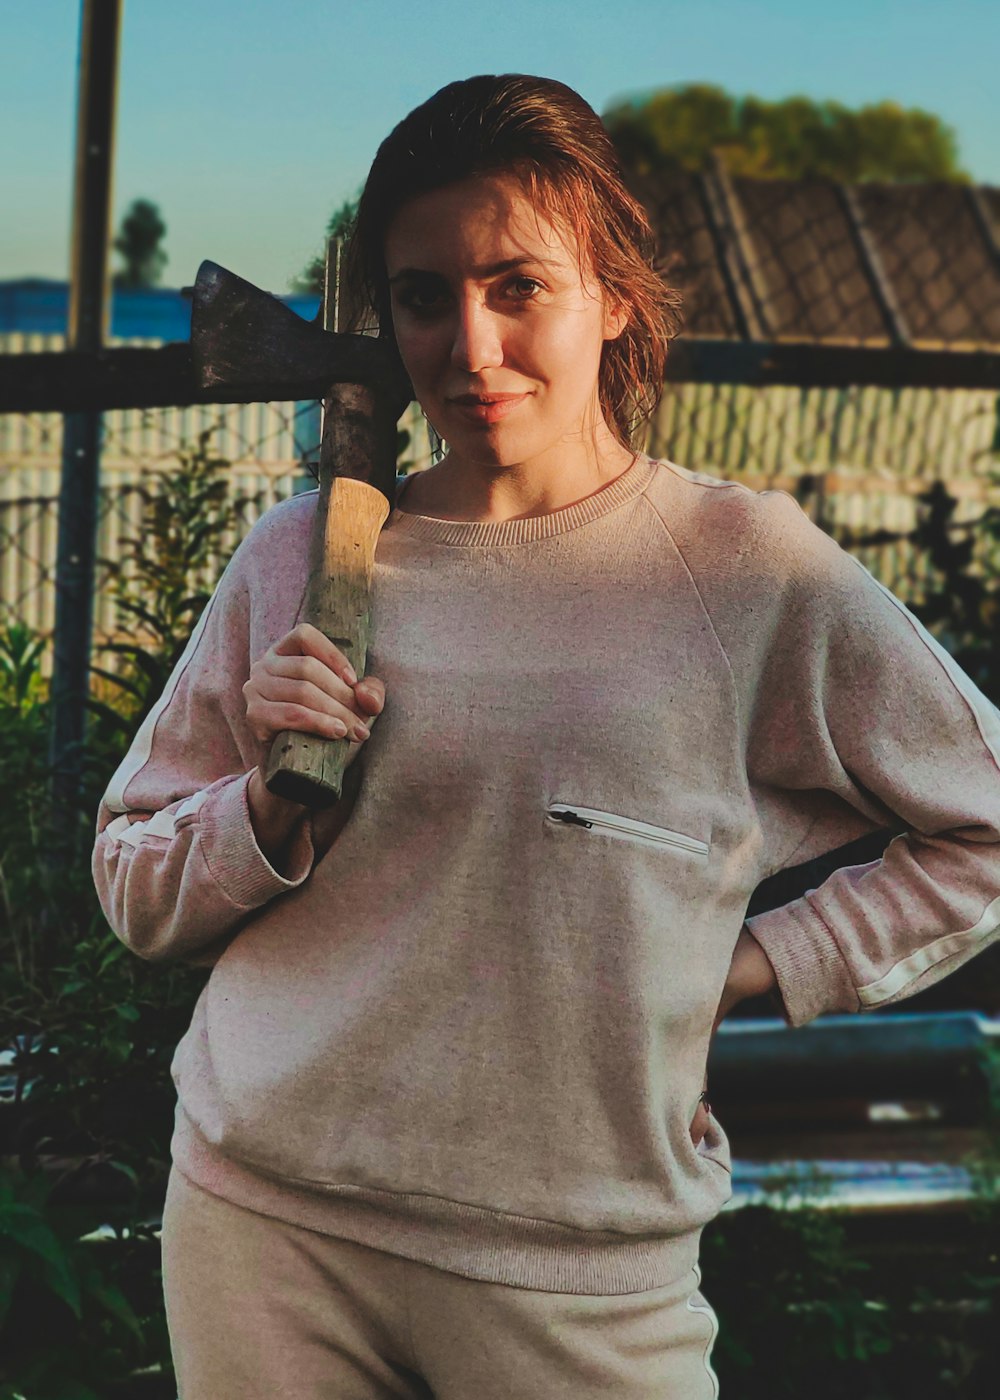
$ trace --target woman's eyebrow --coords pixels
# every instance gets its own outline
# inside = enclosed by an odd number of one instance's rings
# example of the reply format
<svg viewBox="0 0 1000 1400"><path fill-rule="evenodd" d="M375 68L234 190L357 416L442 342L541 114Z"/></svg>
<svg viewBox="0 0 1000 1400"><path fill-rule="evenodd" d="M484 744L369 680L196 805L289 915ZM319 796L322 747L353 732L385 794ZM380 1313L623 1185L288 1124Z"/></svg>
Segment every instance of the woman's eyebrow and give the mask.
<svg viewBox="0 0 1000 1400"><path fill-rule="evenodd" d="M558 266L553 260L530 256L522 256L516 258L506 259L477 271L475 275L480 279L489 278L528 264L538 266ZM406 279L437 279L444 280L444 274L408 267L402 269L388 279L389 286Z"/></svg>

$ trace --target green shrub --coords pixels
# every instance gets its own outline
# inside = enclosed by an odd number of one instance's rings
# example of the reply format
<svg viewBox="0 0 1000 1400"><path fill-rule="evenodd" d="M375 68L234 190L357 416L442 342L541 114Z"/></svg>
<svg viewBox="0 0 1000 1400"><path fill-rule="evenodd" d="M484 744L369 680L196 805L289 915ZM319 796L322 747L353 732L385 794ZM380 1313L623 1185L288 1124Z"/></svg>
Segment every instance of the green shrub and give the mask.
<svg viewBox="0 0 1000 1400"><path fill-rule="evenodd" d="M974 523L956 524L953 519L958 503L940 481L919 497L922 518L912 537L918 545L925 549L939 579L922 604L914 604L911 609L994 704L1000 704L1000 507L991 504ZM1000 473L993 471L989 480L994 487L1000 484ZM979 562L976 558L977 543L985 543Z"/></svg>
<svg viewBox="0 0 1000 1400"><path fill-rule="evenodd" d="M0 1010L4 1047L13 1051L9 1091L0 1102L0 1396L30 1400L66 1400L73 1396L109 1397L140 1366L169 1364L154 1237L146 1222L156 1220L164 1188L172 1104L169 1074L170 1044L184 1032L201 979L190 969L157 973L131 956L110 932L96 902L86 849L55 878L46 858L48 825L47 694L40 673L41 647L11 627L0 639L0 672L9 678L0 695L0 774L10 796L0 816ZM110 1238L87 1242L86 1237L104 1228ZM13 661L19 679L8 683Z"/></svg>
<svg viewBox="0 0 1000 1400"><path fill-rule="evenodd" d="M155 1234L169 1167L174 1091L168 1068L207 972L185 966L153 967L132 956L109 929L97 902L90 871L90 838L99 797L145 713L158 696L225 561L225 543L239 530L244 502L229 499L223 459L211 455L205 433L192 451L180 453L180 471L158 477L155 489L145 489L142 525L110 570L121 625L134 634L114 647L120 665L115 671L94 669L106 698L93 700L78 818L82 836L76 855L52 869L47 745L49 696L42 676L43 642L15 621L0 632L0 778L10 799L0 806L0 1016L11 1087L0 1112L0 1397L51 1400L133 1393L137 1369L150 1373L142 1394L173 1394Z"/></svg>
<svg viewBox="0 0 1000 1400"><path fill-rule="evenodd" d="M893 1347L884 1304L870 1300L865 1286L869 1267L847 1249L843 1225L834 1212L810 1207L787 1209L755 1204L725 1214L704 1233L702 1256L706 1292L721 1321L714 1362L723 1392L743 1399L800 1400L806 1380L811 1400L840 1400L851 1391L869 1400L869 1391L857 1389L860 1372Z"/></svg>

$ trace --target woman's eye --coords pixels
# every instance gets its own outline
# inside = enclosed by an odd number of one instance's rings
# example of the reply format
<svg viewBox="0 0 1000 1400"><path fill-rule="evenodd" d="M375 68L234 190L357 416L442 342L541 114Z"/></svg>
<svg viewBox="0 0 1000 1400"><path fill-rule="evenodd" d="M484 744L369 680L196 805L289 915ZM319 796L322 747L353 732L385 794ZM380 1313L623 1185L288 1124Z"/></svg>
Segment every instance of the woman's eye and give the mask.
<svg viewBox="0 0 1000 1400"><path fill-rule="evenodd" d="M411 311L418 313L426 313L437 310L440 306L442 294L440 290L434 288L414 286L399 292L396 298L399 305Z"/></svg>
<svg viewBox="0 0 1000 1400"><path fill-rule="evenodd" d="M542 284L535 279L527 276L520 276L512 280L511 284L517 298L523 300L531 299L538 291L542 290Z"/></svg>

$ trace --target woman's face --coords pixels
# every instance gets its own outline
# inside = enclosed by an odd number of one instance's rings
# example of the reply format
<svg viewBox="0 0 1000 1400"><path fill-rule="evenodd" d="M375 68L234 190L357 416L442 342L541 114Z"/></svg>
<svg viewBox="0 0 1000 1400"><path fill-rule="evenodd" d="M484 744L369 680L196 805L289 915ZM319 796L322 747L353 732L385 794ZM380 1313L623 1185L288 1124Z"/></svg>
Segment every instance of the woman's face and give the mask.
<svg viewBox="0 0 1000 1400"><path fill-rule="evenodd" d="M475 177L412 199L398 211L387 232L385 254L396 340L416 395L428 418L458 460L498 466L535 461L574 442L588 442L600 420L598 377L602 345L623 330L627 317L605 305L602 290L587 267L582 278L575 240L531 205L520 182L511 175Z"/></svg>

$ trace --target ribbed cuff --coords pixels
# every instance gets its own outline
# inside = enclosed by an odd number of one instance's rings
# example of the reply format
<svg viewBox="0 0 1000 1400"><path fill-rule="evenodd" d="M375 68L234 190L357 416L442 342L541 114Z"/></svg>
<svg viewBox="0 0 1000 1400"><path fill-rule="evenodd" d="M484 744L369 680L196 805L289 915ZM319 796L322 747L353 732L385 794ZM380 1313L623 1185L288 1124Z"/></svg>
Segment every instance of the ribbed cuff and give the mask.
<svg viewBox="0 0 1000 1400"><path fill-rule="evenodd" d="M788 1023L794 1027L802 1026L824 1013L860 1011L861 1004L848 967L832 934L804 896L779 908L745 919L746 927L762 948L774 970Z"/></svg>
<svg viewBox="0 0 1000 1400"><path fill-rule="evenodd" d="M260 906L276 895L295 888L307 878L314 864L311 818L307 813L294 830L286 851L286 861L291 874L285 877L275 870L257 844L250 816L247 796L251 773L218 788L203 805L199 813L201 846L209 871L233 904L250 909Z"/></svg>

